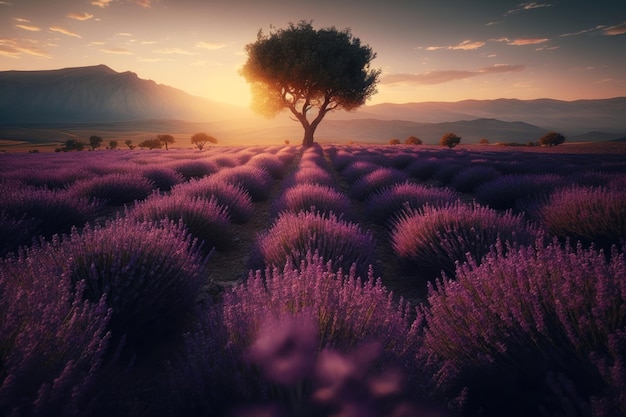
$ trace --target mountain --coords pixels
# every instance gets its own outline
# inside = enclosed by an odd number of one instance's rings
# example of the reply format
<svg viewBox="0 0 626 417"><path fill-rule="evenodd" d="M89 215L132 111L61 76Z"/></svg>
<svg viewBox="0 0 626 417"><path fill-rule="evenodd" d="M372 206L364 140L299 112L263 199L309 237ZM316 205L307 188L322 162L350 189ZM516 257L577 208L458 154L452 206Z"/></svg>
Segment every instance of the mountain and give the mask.
<svg viewBox="0 0 626 417"><path fill-rule="evenodd" d="M507 99L485 100L467 100L455 102L428 102L397 104L392 103L365 106L352 114L351 118L361 118L359 111L367 118L406 120L425 123L436 123L487 118L493 118L508 122L525 122L545 129L558 131L566 135L580 135L588 132L599 131L610 133L626 133L626 96L608 99L565 101L547 99L527 100Z"/></svg>
<svg viewBox="0 0 626 417"><path fill-rule="evenodd" d="M0 71L0 141L41 143L54 137L54 141L63 140L67 134L79 137L98 132L117 138L128 137L141 138L163 133L185 136L204 129L219 138L221 143L252 143L266 141L300 143L303 128L285 112L271 121L255 115L249 109L193 96L181 90L140 78L133 72L119 73L104 65L43 71ZM568 141L608 141L626 136L626 96L611 99L564 101L546 99L532 100L503 99L366 105L352 112L339 111L329 113L316 132L317 141L387 143L392 138L403 140L410 136L418 136L426 143L437 143L444 133L453 132L462 137L464 143L476 143L484 137L491 142L525 142L538 140L547 131L554 130L565 135Z"/></svg>
<svg viewBox="0 0 626 417"><path fill-rule="evenodd" d="M0 72L0 123L83 122L121 121L153 119L216 120L232 117L235 106L231 106L190 95L180 90L148 80L140 79L134 72L125 72L119 73L104 65L43 71L8 71Z"/></svg>

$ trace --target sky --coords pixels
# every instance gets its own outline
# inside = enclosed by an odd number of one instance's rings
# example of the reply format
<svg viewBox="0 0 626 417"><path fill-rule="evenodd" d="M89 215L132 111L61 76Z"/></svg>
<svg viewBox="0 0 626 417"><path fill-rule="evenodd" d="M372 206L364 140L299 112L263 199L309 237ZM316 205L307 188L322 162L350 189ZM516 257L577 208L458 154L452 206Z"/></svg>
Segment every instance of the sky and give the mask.
<svg viewBox="0 0 626 417"><path fill-rule="evenodd" d="M258 31L286 27L289 22L312 21L314 27L350 28L353 34L378 54L371 64L382 71L377 93L367 104L509 98L525 99L548 98L567 100L606 98L626 96L626 0L551 0L521 3L517 0L117 0L0 0L0 70L44 70L104 64L119 72L132 71L140 77L178 88L197 96L247 107L250 103L249 86L238 71L246 60L245 45L255 41Z"/></svg>

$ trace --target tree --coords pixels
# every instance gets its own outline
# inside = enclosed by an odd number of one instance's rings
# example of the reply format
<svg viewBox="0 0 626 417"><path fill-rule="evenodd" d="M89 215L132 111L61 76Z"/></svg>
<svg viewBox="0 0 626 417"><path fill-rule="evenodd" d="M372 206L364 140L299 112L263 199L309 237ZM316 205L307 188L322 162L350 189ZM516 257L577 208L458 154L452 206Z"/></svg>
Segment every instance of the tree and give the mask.
<svg viewBox="0 0 626 417"><path fill-rule="evenodd" d="M100 147L102 142L103 142L103 138L99 136L94 135L89 137L89 142L91 149L91 150L95 150L95 148Z"/></svg>
<svg viewBox="0 0 626 417"><path fill-rule="evenodd" d="M490 143L488 139L484 138L482 138L479 143L482 145L488 145Z"/></svg>
<svg viewBox="0 0 626 417"><path fill-rule="evenodd" d="M562 135L556 132L549 132L540 138L539 143L542 146L556 146L563 143L565 141L565 137Z"/></svg>
<svg viewBox="0 0 626 417"><path fill-rule="evenodd" d="M271 30L268 36L259 31L256 42L246 45L245 50L249 58L239 72L251 86L252 96L252 110L270 119L286 108L304 128L303 146L308 147L313 144L315 131L327 112L340 109L351 111L361 106L368 99L376 93L376 85L379 79L380 70L370 69L370 62L377 56L368 45L362 45L360 39L353 36L348 28L340 31L333 27L315 30L310 22L300 21L297 26L290 22L288 29ZM318 113L309 121L309 110L316 108Z"/></svg>
<svg viewBox="0 0 626 417"><path fill-rule="evenodd" d="M166 150L168 150L168 144L172 144L175 142L175 138L171 135L167 134L163 134L165 135L157 135L157 140L158 140L163 144L165 145Z"/></svg>
<svg viewBox="0 0 626 417"><path fill-rule="evenodd" d="M451 149L458 145L462 138L453 133L447 133L442 136L442 137L440 141L440 145L449 147Z"/></svg>
<svg viewBox="0 0 626 417"><path fill-rule="evenodd" d="M118 142L115 140L111 140L109 143L109 149L116 149L118 145Z"/></svg>
<svg viewBox="0 0 626 417"><path fill-rule="evenodd" d="M400 144L400 140L395 138L393 138L389 140L389 144L392 145L396 145Z"/></svg>
<svg viewBox="0 0 626 417"><path fill-rule="evenodd" d="M197 145L195 146L199 149L197 150L202 150L204 146L208 143L212 143L215 144L217 143L217 139L205 133L195 133L191 138L191 143Z"/></svg>
<svg viewBox="0 0 626 417"><path fill-rule="evenodd" d="M421 145L422 143L421 139L415 136L410 136L405 140L405 144L410 145Z"/></svg>
<svg viewBox="0 0 626 417"><path fill-rule="evenodd" d="M72 139L68 139L67 141L66 139L65 145L59 150L65 152L74 150L78 151L82 151L84 148L84 143L79 140Z"/></svg>
<svg viewBox="0 0 626 417"><path fill-rule="evenodd" d="M144 148L148 148L151 150L157 148L155 149L160 149L163 147L163 143L157 138L153 138L155 139L148 139L141 142L136 146L138 146Z"/></svg>

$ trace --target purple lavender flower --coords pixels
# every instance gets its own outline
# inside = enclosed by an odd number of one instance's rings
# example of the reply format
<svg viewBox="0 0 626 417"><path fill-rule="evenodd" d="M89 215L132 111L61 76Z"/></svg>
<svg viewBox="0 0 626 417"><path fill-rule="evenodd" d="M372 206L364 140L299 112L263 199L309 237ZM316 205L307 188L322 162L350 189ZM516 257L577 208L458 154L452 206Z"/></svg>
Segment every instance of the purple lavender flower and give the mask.
<svg viewBox="0 0 626 417"><path fill-rule="evenodd" d="M168 166L170 167L179 173L187 180L194 178L201 178L215 173L219 171L219 166L215 163L208 160L193 160L183 159L172 163Z"/></svg>
<svg viewBox="0 0 626 417"><path fill-rule="evenodd" d="M285 173L286 164L284 164L277 156L267 153L255 155L248 161L248 164L264 169L275 179L279 179L283 177Z"/></svg>
<svg viewBox="0 0 626 417"><path fill-rule="evenodd" d="M111 174L78 181L72 185L69 191L72 196L77 197L90 198L105 201L110 205L119 206L138 200L145 199L152 191L154 185L151 181L139 174Z"/></svg>
<svg viewBox="0 0 626 417"><path fill-rule="evenodd" d="M155 188L161 191L169 191L174 186L183 182L185 178L180 173L171 168L160 166L154 167L147 167L142 171L142 175L153 183Z"/></svg>
<svg viewBox="0 0 626 417"><path fill-rule="evenodd" d="M223 169L218 173L213 176L216 181L222 181L241 186L249 193L253 201L262 201L266 200L270 192L273 179L267 170L251 165L241 165L236 167Z"/></svg>
<svg viewBox="0 0 626 417"><path fill-rule="evenodd" d="M477 200L482 203L486 204L495 209L511 209L523 198L538 198L549 193L560 185L563 181L561 177L556 175L548 174L540 175L528 174L526 175L504 175L482 184L476 189L475 194Z"/></svg>
<svg viewBox="0 0 626 417"><path fill-rule="evenodd" d="M344 194L330 187L320 185L303 183L292 187L285 190L274 205L274 212L277 213L288 211L294 213L302 211L317 211L323 214L335 213L339 215L346 215L352 210L352 204L349 198Z"/></svg>
<svg viewBox="0 0 626 417"><path fill-rule="evenodd" d="M424 206L422 210L410 211L403 214L394 222L391 235L392 247L399 257L417 266L434 271L442 271L453 277L456 262L462 263L471 257L479 262L482 258L498 240L530 244L534 242L538 233L537 228L526 223L520 215L514 215L510 212L502 213L480 205L457 202L441 207Z"/></svg>
<svg viewBox="0 0 626 417"><path fill-rule="evenodd" d="M451 178L450 185L458 191L464 193L472 193L477 187L483 183L494 179L501 175L500 171L489 165L475 165L462 169Z"/></svg>
<svg viewBox="0 0 626 417"><path fill-rule="evenodd" d="M366 199L369 196L385 187L391 186L395 184L402 183L408 180L408 176L403 172L399 170L391 168L378 168L364 175L353 183L350 190L351 197L361 201Z"/></svg>
<svg viewBox="0 0 626 417"><path fill-rule="evenodd" d="M301 212L297 213L283 212L275 221L270 229L258 236L251 261L253 268L263 268L267 266L283 265L289 261L294 265L298 265L307 252L315 252L326 261L332 260L336 262L336 266L348 271L355 263L358 274L364 274L368 270L368 266L373 263L373 256L375 245L375 240L369 231L363 232L358 225L341 219L332 213L327 215L317 212Z"/></svg>

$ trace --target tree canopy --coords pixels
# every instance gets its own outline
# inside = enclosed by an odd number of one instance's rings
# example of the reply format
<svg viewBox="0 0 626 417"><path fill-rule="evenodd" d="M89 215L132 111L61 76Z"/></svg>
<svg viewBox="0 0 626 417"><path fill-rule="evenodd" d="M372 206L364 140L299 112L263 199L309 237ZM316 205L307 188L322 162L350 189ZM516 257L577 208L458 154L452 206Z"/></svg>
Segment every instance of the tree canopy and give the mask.
<svg viewBox="0 0 626 417"><path fill-rule="evenodd" d="M194 134L191 138L191 143L195 145L197 145L196 146L198 150L202 150L207 143L211 143L216 144L218 140L214 137L202 132Z"/></svg>
<svg viewBox="0 0 626 417"><path fill-rule="evenodd" d="M157 139L165 145L166 150L168 150L168 144L172 144L175 142L175 138L171 135L167 134L162 134L164 135L157 135Z"/></svg>
<svg viewBox="0 0 626 417"><path fill-rule="evenodd" d="M555 132L549 132L540 138L539 143L543 146L549 146L549 147L558 145L564 143L565 139L565 137L559 133Z"/></svg>
<svg viewBox="0 0 626 417"><path fill-rule="evenodd" d="M102 142L103 142L103 138L99 136L95 135L91 136L90 136L89 140L90 146L92 150L95 150L95 148L100 147Z"/></svg>
<svg viewBox="0 0 626 417"><path fill-rule="evenodd" d="M376 93L376 85L379 79L380 70L370 68L370 63L377 56L368 45L362 45L360 39L353 36L349 28L340 31L333 27L315 30L311 22L301 21L296 25L292 23L285 29L272 30L268 36L259 30L256 42L246 45L247 61L239 72L251 86L253 110L269 118L274 117L284 109L288 109L304 128L303 146L309 146L313 144L315 130L329 111L340 109L351 111L361 106L368 99ZM317 108L317 113L310 121L308 112L313 108Z"/></svg>
<svg viewBox="0 0 626 417"><path fill-rule="evenodd" d="M451 149L458 145L461 141L461 137L460 137L453 133L445 133L440 140L440 145L449 147Z"/></svg>

